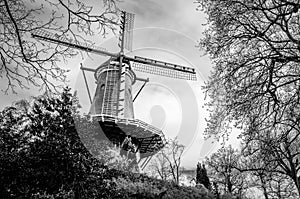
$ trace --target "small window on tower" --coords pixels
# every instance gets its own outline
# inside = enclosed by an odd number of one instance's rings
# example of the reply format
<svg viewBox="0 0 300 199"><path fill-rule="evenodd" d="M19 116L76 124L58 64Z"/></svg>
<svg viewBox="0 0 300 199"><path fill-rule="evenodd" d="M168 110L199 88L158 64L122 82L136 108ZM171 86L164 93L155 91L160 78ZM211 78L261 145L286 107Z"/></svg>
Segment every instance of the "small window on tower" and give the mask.
<svg viewBox="0 0 300 199"><path fill-rule="evenodd" d="M102 91L105 87L105 84L103 84L100 86L100 87Z"/></svg>

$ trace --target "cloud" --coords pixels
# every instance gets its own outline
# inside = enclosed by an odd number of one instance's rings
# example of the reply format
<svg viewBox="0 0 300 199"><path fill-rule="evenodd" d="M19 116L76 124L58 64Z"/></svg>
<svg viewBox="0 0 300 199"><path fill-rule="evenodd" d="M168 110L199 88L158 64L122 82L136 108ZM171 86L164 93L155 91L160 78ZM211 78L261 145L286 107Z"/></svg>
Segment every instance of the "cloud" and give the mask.
<svg viewBox="0 0 300 199"><path fill-rule="evenodd" d="M201 32L203 31L201 25L205 21L203 13L196 11L197 5L193 1L179 0L166 0L162 1L156 0L130 0L132 1L127 1L122 4L120 4L122 8L130 12L136 13L139 19L136 18L136 27L155 26L166 27L183 32L187 34L196 40L200 37Z"/></svg>

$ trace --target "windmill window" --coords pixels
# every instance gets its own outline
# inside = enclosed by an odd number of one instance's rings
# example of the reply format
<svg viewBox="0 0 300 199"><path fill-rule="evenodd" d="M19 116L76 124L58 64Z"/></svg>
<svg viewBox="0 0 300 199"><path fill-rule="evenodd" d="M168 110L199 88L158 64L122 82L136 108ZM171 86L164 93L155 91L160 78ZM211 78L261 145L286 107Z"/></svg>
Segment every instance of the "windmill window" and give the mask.
<svg viewBox="0 0 300 199"><path fill-rule="evenodd" d="M102 91L105 87L105 84L103 84L100 86L100 87Z"/></svg>

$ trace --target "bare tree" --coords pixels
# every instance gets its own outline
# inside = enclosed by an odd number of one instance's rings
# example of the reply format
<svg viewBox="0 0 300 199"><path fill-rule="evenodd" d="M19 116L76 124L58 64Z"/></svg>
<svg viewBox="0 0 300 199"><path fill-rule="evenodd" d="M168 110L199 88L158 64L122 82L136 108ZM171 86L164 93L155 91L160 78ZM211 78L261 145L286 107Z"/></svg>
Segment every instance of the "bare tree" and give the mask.
<svg viewBox="0 0 300 199"><path fill-rule="evenodd" d="M206 31L204 39L200 43L204 50L209 53L215 65L213 72L205 87L208 95L212 100L209 104L211 115L208 121L207 134L226 137L229 131L229 127L233 123L242 130L241 137L246 143L245 147L253 153L259 153L264 163L263 167L271 167L270 172L277 172L290 177L300 193L299 173L300 167L298 159L300 158L299 139L300 131L299 127L300 83L299 75L300 71L299 65L300 61L300 11L300 0L265 1L261 0L256 1L238 0L220 0L216 1L208 0L198 1L207 14L209 27Z"/></svg>
<svg viewBox="0 0 300 199"><path fill-rule="evenodd" d="M153 159L151 160L147 169L153 177L154 175L160 179L164 180L168 180L170 176L170 172L168 162L166 158L165 159L164 150L163 148L161 151L157 153Z"/></svg>
<svg viewBox="0 0 300 199"><path fill-rule="evenodd" d="M298 194L295 185L291 179L287 175L279 173L273 170L273 167L268 165L267 167L265 161L264 163L265 156L259 153L255 153L247 156L241 156L239 159L239 163L236 168L238 170L243 173L247 176L246 181L248 188L252 188L257 189L262 191L262 194L265 199L276 198L297 198Z"/></svg>
<svg viewBox="0 0 300 199"><path fill-rule="evenodd" d="M167 150L163 154L165 157L169 165L170 173L172 174L173 180L176 184L179 184L180 175L181 175L180 169L181 163L181 158L184 151L184 145L180 144L177 138L177 137L174 139L170 139L168 143Z"/></svg>
<svg viewBox="0 0 300 199"><path fill-rule="evenodd" d="M30 1L20 0L2 0L0 4L0 76L5 83L2 88L6 93L11 91L15 93L16 87L27 88L32 85L48 90L54 90L57 88L54 81L63 82L67 79L65 75L66 70L59 67L59 62L64 61L68 58L78 54L70 49L56 45L43 43L32 39L30 35L33 31L42 30L54 31L60 38L67 38L74 43L80 42L92 44L87 38L95 34L100 34L105 35L108 29L114 29L113 25L117 23L116 16L118 10L114 0L103 0L103 3L99 2L93 4L76 0L44 0L38 1L34 0Z"/></svg>
<svg viewBox="0 0 300 199"><path fill-rule="evenodd" d="M269 192L270 198L283 199L291 199L298 198L298 195L296 189L295 191L295 186L291 180L291 179L284 175L276 173L273 173L271 180L269 180L267 185L269 189L268 194Z"/></svg>
<svg viewBox="0 0 300 199"><path fill-rule="evenodd" d="M227 126L233 121L237 121L236 126L241 126L248 123L248 114L255 112L262 122L266 118L271 118L270 126L280 120L285 110L283 106L297 100L299 92L299 76L300 50L299 46L300 40L299 17L299 9L300 5L299 0L270 1L222 0L217 1L205 0L199 2L208 15L208 22L210 25L205 33L205 37L201 40L200 45L211 57L214 63L214 69L210 78L205 87L209 96L213 100L209 104L213 112L206 133L212 135L214 134L227 133Z"/></svg>
<svg viewBox="0 0 300 199"><path fill-rule="evenodd" d="M205 165L207 165L208 175L214 185L218 187L218 190L215 190L216 192L224 194L231 194L239 196L242 196L246 191L245 175L243 173L236 169L240 155L237 150L234 149L230 146L226 147L223 147L216 152L211 155L211 157L206 159Z"/></svg>
<svg viewBox="0 0 300 199"><path fill-rule="evenodd" d="M299 193L299 187L300 181L299 172L300 168L299 157L299 145L300 143L299 132L291 129L286 129L284 124L279 127L275 128L272 128L272 130L269 129L265 131L263 130L257 131L253 128L251 128L251 137L246 135L245 140L246 141L244 150L245 152L245 156L249 156L250 160L256 159L256 161L251 161L252 169L254 165L253 163L259 161L260 163L258 166L256 163L256 168L257 170L269 173L268 175L282 175L287 177L293 182Z"/></svg>
<svg viewBox="0 0 300 199"><path fill-rule="evenodd" d="M180 144L177 138L177 137L173 139L169 139L166 145L162 150L157 153L155 157L150 163L148 167L153 174L154 171L154 175L158 175L161 179L165 180L170 179L176 183L176 184L180 184L179 183L181 172L180 168L181 164L181 160L184 149L184 145Z"/></svg>

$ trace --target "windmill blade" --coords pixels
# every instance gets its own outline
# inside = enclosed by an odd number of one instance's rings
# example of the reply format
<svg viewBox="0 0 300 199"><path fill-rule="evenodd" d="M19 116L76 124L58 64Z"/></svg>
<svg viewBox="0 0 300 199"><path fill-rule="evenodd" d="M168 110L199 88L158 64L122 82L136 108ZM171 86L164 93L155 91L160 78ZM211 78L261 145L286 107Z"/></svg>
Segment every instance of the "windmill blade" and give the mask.
<svg viewBox="0 0 300 199"><path fill-rule="evenodd" d="M191 80L195 81L197 80L196 75L195 69L193 68L188 67L174 64L160 61L141 57L137 56L133 57L135 58L125 58L132 62L131 67L136 71L142 72L169 77L179 79Z"/></svg>
<svg viewBox="0 0 300 199"><path fill-rule="evenodd" d="M57 44L75 49L83 50L84 51L102 55L107 56L116 57L119 55L117 54L108 52L105 48L99 47L95 47L95 46L80 42L76 41L76 42L71 39L67 39L66 37L60 36L44 30L40 30L33 31L31 35L34 38L52 43L56 43Z"/></svg>
<svg viewBox="0 0 300 199"><path fill-rule="evenodd" d="M122 50L123 52L123 48L128 49L126 50L132 51L133 32L134 20L134 14L123 11L122 10L121 23L121 28L120 33L119 46Z"/></svg>
<svg viewBox="0 0 300 199"><path fill-rule="evenodd" d="M132 51L133 32L134 18L134 14L130 13L126 13L125 30L124 42L124 46L127 50Z"/></svg>

